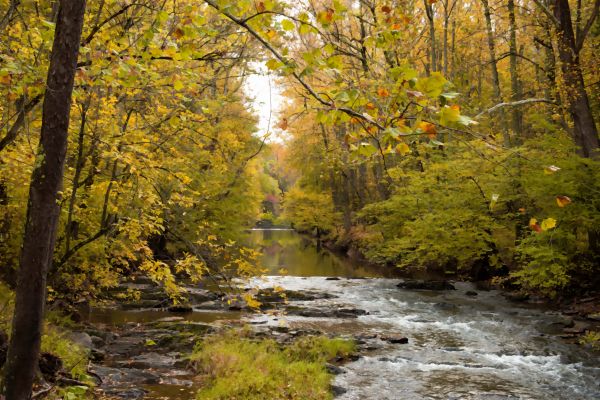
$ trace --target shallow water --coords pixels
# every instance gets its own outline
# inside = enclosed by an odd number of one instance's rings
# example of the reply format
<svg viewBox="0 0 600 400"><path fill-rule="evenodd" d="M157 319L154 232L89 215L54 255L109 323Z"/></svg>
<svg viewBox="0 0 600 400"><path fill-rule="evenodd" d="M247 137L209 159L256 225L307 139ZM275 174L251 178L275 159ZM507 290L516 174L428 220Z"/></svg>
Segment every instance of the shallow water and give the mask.
<svg viewBox="0 0 600 400"><path fill-rule="evenodd" d="M600 362L597 355L541 331L555 323L559 316L555 312L525 305L519 306L509 302L496 291L479 291L476 297L466 296L465 291L477 289L470 283L456 283L457 290L440 292L402 290L396 287L398 280L382 278L327 280L323 276L357 277L378 275L346 260L327 253L318 253L314 246L302 244L304 240L296 232L256 232L255 242L260 242L260 233L264 235L264 246L270 250L264 257L271 270L284 267L294 276L270 276L254 282L261 287L281 286L287 289L322 291L338 296L332 299L303 302L307 306L319 308L348 307L366 310L369 314L353 319L309 318L286 316L284 322L293 327L317 328L329 333L356 334L400 335L409 338L409 344L391 344L378 340L380 347L357 361L343 366L346 372L336 377L335 383L348 391L339 398L344 400L375 399L379 400L414 399L600 399ZM256 316L256 320L272 318ZM270 323L283 323L270 319Z"/></svg>
<svg viewBox="0 0 600 400"><path fill-rule="evenodd" d="M514 306L494 291L482 292L476 297L466 297L465 291L474 289L472 285L458 282L456 291L442 292L412 292L396 288L397 280L381 279L328 281L323 278L269 277L260 284L266 286L277 285L296 290L319 290L334 294L338 298L309 302L311 307L354 307L366 310L370 313L353 320L307 318L287 316L285 322L294 328L315 328L338 334L357 334L400 335L409 338L409 344L389 344L380 340L382 347L357 361L343 366L347 372L336 377L335 384L349 390L339 399L589 399L600 398L600 363L593 355L574 345L566 344L560 338L543 335L536 327L551 325L558 318L553 312Z"/></svg>

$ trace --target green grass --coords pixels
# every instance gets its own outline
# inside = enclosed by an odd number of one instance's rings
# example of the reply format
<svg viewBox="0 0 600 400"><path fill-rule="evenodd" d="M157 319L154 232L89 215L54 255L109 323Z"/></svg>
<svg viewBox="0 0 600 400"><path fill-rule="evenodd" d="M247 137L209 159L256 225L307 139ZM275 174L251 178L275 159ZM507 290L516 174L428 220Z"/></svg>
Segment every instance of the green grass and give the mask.
<svg viewBox="0 0 600 400"><path fill-rule="evenodd" d="M239 331L208 338L199 343L192 357L197 369L206 376L206 387L198 392L197 398L205 400L280 400L325 400L333 398L330 389L331 376L324 367L327 361L340 356L347 356L355 351L355 344L348 340L319 337L302 338L287 346L281 346L271 339L254 340L244 337L244 333Z"/></svg>

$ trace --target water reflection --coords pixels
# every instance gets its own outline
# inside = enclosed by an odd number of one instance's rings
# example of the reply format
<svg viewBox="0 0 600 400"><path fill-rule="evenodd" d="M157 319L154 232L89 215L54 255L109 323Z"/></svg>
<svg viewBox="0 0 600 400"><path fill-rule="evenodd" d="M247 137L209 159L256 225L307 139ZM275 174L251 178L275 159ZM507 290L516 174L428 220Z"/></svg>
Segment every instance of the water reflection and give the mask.
<svg viewBox="0 0 600 400"><path fill-rule="evenodd" d="M285 275L305 277L316 276L333 276L353 278L360 277L377 277L390 276L394 271L375 268L363 262L346 258L325 249L318 249L310 238L303 236L292 230L278 230L266 229L264 230L252 230L248 232L248 241L249 245L261 251L263 255L261 260L263 265L267 270L267 275Z"/></svg>

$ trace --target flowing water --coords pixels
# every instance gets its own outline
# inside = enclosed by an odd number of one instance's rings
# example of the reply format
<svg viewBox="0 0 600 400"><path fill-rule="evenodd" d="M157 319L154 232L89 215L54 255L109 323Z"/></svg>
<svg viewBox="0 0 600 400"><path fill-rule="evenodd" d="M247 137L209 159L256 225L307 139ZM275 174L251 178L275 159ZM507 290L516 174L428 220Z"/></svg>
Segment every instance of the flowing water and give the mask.
<svg viewBox="0 0 600 400"><path fill-rule="evenodd" d="M562 399L567 400L600 399L600 362L596 354L564 341L552 334L561 318L556 312L535 306L510 303L499 292L477 290L472 284L457 282L455 291L410 291L397 288L398 278L393 277L390 270L377 270L360 263L315 247L311 241L291 230L254 230L248 233L248 242L263 252L263 265L268 270L267 277L253 281L251 286L268 287L281 286L289 290L329 293L330 298L313 300L295 301L291 305L324 312L339 309L365 310L364 314L355 318L284 316L210 312L197 310L181 316L190 323L211 322L220 319L241 318L258 326L287 325L290 330L315 329L330 334L346 335L364 338L364 346L370 349L358 360L342 366L343 373L336 376L334 384L347 391L337 398L344 400L483 399ZM131 326L163 318L168 314L158 310L96 310L91 319L97 323ZM143 386L149 392L145 398L180 400L193 398L195 384L176 381L166 385L164 377L156 383ZM408 344L392 344L379 338L392 335L408 338ZM465 291L475 291L478 296L467 296ZM338 277L334 281L325 277Z"/></svg>
<svg viewBox="0 0 600 400"><path fill-rule="evenodd" d="M301 236L292 231L252 231L253 243L264 247L264 264L273 274L283 267L289 271L290 276L270 276L257 283L265 288L277 285L293 290L324 291L337 297L330 299L304 302L306 306L328 309L341 306L365 310L369 313L354 319L308 318L287 316L284 322L293 327L310 327L332 333L371 336L400 335L409 339L409 344L392 344L379 340L379 347L358 360L344 366L344 372L336 377L335 384L348 390L339 399L407 400L412 399L558 399L600 399L600 362L597 356L548 333L560 317L554 312L524 305L519 306L509 302L496 291L477 291L478 296L466 296L466 291L476 290L472 284L456 283L457 291L410 291L397 288L398 279L385 278L378 272L327 252L319 252ZM339 280L325 280L326 275L347 278ZM351 279L362 276L371 279Z"/></svg>

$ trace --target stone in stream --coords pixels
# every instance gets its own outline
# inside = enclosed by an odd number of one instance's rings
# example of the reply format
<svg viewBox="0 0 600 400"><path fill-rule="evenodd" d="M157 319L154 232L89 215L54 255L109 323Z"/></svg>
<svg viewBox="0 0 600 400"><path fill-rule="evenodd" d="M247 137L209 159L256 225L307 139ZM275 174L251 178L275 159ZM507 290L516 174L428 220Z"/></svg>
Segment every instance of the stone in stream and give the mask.
<svg viewBox="0 0 600 400"><path fill-rule="evenodd" d="M337 397L342 395L346 393L347 391L348 390L340 386L335 385L331 385L331 392L333 393L334 397Z"/></svg>
<svg viewBox="0 0 600 400"><path fill-rule="evenodd" d="M406 280L395 285L399 288L409 290L430 290L434 291L449 290L457 290L450 282L446 281L440 281L414 280Z"/></svg>
<svg viewBox="0 0 600 400"><path fill-rule="evenodd" d="M145 370L130 368L116 368L97 365L92 365L89 370L101 379L101 387L106 387L108 388L127 385L154 384L160 383L160 378L159 374Z"/></svg>
<svg viewBox="0 0 600 400"><path fill-rule="evenodd" d="M381 336L381 340L385 341L392 344L407 344L409 340L405 337L403 337L399 335L383 335L385 336Z"/></svg>
<svg viewBox="0 0 600 400"><path fill-rule="evenodd" d="M193 309L191 306L187 305L174 305L169 307L168 306L167 310L172 313L189 313L193 311Z"/></svg>
<svg viewBox="0 0 600 400"><path fill-rule="evenodd" d="M434 308L446 311L457 311L459 307L454 304L445 302L438 302L440 303L435 303L433 306Z"/></svg>
<svg viewBox="0 0 600 400"><path fill-rule="evenodd" d="M478 293L474 291L466 291L465 295L466 294L468 296L473 296L471 297L478 296Z"/></svg>
<svg viewBox="0 0 600 400"><path fill-rule="evenodd" d="M600 312L598 312L596 313L589 314L585 317L588 319L596 321L600 321Z"/></svg>
<svg viewBox="0 0 600 400"><path fill-rule="evenodd" d="M338 277L327 277L326 280L331 281L336 281L341 279Z"/></svg>
<svg viewBox="0 0 600 400"><path fill-rule="evenodd" d="M91 337L88 333L84 332L72 332L67 336L70 340L84 349L89 350L93 348L94 347L92 338Z"/></svg>
<svg viewBox="0 0 600 400"><path fill-rule="evenodd" d="M144 369L149 369L153 370L158 369L171 369L175 365L178 360L178 354L161 354L154 352L147 352L139 355L131 358L131 359L120 362L121 365L126 366L131 368Z"/></svg>
<svg viewBox="0 0 600 400"><path fill-rule="evenodd" d="M331 374L334 375L339 375L347 372L340 367L333 364L331 364L327 363L325 366L327 371Z"/></svg>
<svg viewBox="0 0 600 400"><path fill-rule="evenodd" d="M129 399L133 400L142 399L147 393L147 391L139 388L111 388L103 391L105 395L117 397L124 399Z"/></svg>

